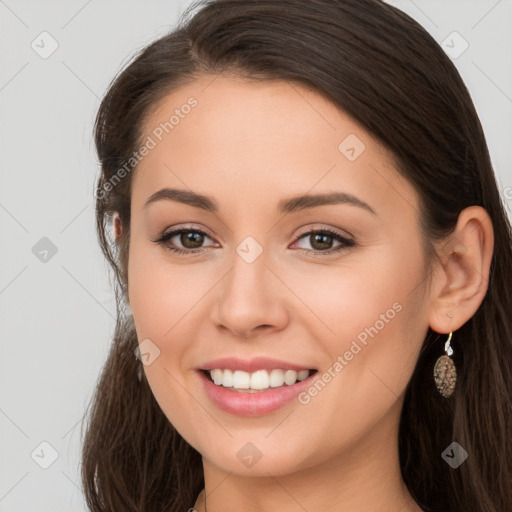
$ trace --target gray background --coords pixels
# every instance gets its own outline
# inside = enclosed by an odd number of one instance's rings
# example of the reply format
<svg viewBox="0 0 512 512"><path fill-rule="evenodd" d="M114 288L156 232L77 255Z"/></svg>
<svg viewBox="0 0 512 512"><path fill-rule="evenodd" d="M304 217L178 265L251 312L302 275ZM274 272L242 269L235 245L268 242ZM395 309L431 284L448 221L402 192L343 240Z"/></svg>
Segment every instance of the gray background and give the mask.
<svg viewBox="0 0 512 512"><path fill-rule="evenodd" d="M3 248L0 273L0 511L85 511L79 474L80 424L113 335L115 307L109 276L95 237L93 186L99 170L91 138L93 120L101 98L113 76L135 51L172 28L189 1L79 0L56 1L0 0L0 230ZM454 60L470 91L483 124L503 197L512 209L512 33L512 0L413 0L390 1L420 22L447 51L460 53L466 40L470 47ZM40 55L58 43L58 48L45 59Z"/></svg>

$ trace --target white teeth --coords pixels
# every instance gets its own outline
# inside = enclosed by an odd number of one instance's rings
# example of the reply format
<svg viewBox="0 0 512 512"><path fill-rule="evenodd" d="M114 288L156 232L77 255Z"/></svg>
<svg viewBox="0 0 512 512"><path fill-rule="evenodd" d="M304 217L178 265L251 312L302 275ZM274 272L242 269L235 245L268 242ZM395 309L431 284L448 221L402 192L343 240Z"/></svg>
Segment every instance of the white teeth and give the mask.
<svg viewBox="0 0 512 512"><path fill-rule="evenodd" d="M270 382L269 383L270 387L279 387L283 385L284 383L284 371L279 369L273 369L270 374L269 380Z"/></svg>
<svg viewBox="0 0 512 512"><path fill-rule="evenodd" d="M297 379L300 381L302 381L306 379L309 375L309 370L302 370L298 372L297 373Z"/></svg>
<svg viewBox="0 0 512 512"><path fill-rule="evenodd" d="M225 387L232 387L234 379L233 378L233 374L231 370L226 370L223 372L222 379L222 385Z"/></svg>
<svg viewBox="0 0 512 512"><path fill-rule="evenodd" d="M236 389L250 389L250 374L246 372L237 370L233 372L233 382L232 386ZM223 385L226 386L224 383L223 381Z"/></svg>
<svg viewBox="0 0 512 512"><path fill-rule="evenodd" d="M214 369L209 371L211 378L216 385L229 388L240 389L262 390L270 388L282 387L284 384L291 385L295 384L297 380L302 381L309 376L309 370L302 370L298 371L292 370L272 369L270 373L266 370L261 370L251 373L239 370L232 371L228 369Z"/></svg>
<svg viewBox="0 0 512 512"><path fill-rule="evenodd" d="M251 374L250 379L250 388L257 390L265 389L269 387L269 377L268 372L264 370L260 370L255 372Z"/></svg>
<svg viewBox="0 0 512 512"><path fill-rule="evenodd" d="M291 385L295 383L297 379L297 372L293 370L287 370L284 375L284 381L287 385Z"/></svg>
<svg viewBox="0 0 512 512"><path fill-rule="evenodd" d="M210 373L212 379L216 385L222 385L223 381L223 371L219 369L213 369L215 370L211 370Z"/></svg>

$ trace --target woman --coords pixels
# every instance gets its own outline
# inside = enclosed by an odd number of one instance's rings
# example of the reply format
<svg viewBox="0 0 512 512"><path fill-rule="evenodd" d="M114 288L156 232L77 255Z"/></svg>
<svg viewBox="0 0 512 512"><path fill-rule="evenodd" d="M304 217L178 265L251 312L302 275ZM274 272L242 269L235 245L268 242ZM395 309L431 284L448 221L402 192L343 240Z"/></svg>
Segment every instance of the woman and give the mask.
<svg viewBox="0 0 512 512"><path fill-rule="evenodd" d="M168 35L147 46L112 83L98 111L95 138L102 171L97 186L97 225L101 247L117 278L118 317L113 343L93 400L84 441L82 474L88 505L92 511L204 511L285 510L502 512L512 509L511 422L512 350L512 257L511 230L496 184L483 132L468 92L450 59L420 25L398 9L377 0L212 0Z"/></svg>

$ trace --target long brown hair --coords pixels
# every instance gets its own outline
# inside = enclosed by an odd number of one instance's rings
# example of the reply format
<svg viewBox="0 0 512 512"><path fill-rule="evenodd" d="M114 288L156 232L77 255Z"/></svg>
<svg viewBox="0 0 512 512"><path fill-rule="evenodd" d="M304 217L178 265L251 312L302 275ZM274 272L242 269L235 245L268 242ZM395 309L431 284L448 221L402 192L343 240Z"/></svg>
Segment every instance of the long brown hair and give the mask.
<svg viewBox="0 0 512 512"><path fill-rule="evenodd" d="M204 484L200 454L178 434L159 407L145 378L138 380L137 339L132 317L123 311L127 301L127 264L130 229L130 196L133 170L125 166L142 142L142 126L149 109L172 90L205 74L237 73L245 78L286 80L311 87L352 116L394 154L398 170L414 186L420 196L422 235L428 244L451 233L462 209L475 204L486 209L493 223L495 243L487 294L475 315L458 330L452 341L458 376L455 394L446 400L436 392L432 375L433 362L443 353L443 339L429 329L406 393L400 422L399 451L402 476L413 498L422 506L454 512L502 512L512 510L512 229L499 193L482 127L468 92L454 65L427 31L402 11L379 0L209 0L191 5L173 31L141 50L112 82L100 106L95 125L95 142L102 170L96 186L97 230L102 251L114 271L118 314L111 348L89 407L82 456L82 476L85 496L91 511L182 511L191 506ZM467 460L454 470L441 457L442 451L454 440L469 453ZM113 213L118 212L124 229L116 243L110 233Z"/></svg>

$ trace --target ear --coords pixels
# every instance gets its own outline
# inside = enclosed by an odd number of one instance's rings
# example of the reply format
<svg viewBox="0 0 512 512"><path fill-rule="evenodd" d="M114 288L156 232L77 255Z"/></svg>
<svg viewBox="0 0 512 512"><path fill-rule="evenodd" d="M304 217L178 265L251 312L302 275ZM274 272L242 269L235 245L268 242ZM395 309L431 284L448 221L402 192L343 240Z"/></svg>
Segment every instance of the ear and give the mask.
<svg viewBox="0 0 512 512"><path fill-rule="evenodd" d="M439 333L448 333L456 330L464 324L476 313L484 298L488 288L489 275L494 246L494 233L491 220L486 210L479 206L472 206L463 210L459 215L454 232L442 242L441 246L436 248L441 261L435 270L430 293L429 322L431 329Z"/></svg>
<svg viewBox="0 0 512 512"><path fill-rule="evenodd" d="M122 226L120 217L118 212L114 212L113 219L113 226L114 238L117 243L118 239L122 232Z"/></svg>

